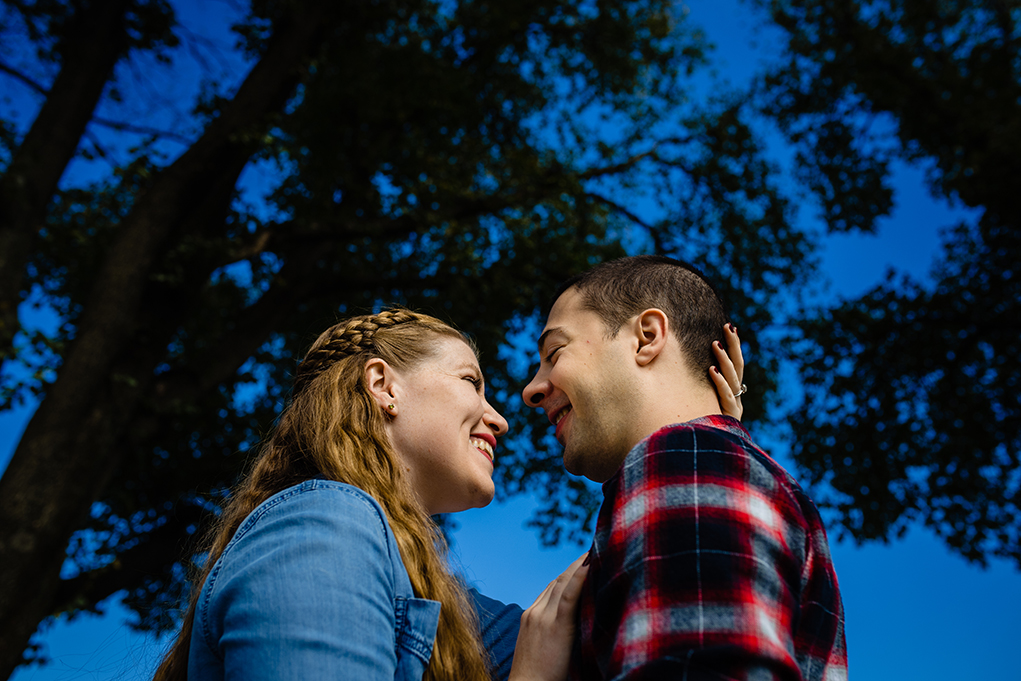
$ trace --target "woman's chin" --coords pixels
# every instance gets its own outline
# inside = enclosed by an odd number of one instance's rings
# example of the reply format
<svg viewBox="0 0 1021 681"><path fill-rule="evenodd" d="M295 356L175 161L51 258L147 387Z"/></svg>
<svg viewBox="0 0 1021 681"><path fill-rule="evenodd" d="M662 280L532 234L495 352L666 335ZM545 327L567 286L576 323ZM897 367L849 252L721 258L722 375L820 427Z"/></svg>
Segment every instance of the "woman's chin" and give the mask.
<svg viewBox="0 0 1021 681"><path fill-rule="evenodd" d="M463 510L468 510L472 508L483 508L489 505L495 497L495 487L491 487L485 490L480 490L480 492L473 501L470 506L468 506Z"/></svg>
<svg viewBox="0 0 1021 681"><path fill-rule="evenodd" d="M486 507L495 499L495 487L491 485L488 488L475 490L470 494L459 500L446 504L439 510L430 509L430 515L457 513L473 509Z"/></svg>

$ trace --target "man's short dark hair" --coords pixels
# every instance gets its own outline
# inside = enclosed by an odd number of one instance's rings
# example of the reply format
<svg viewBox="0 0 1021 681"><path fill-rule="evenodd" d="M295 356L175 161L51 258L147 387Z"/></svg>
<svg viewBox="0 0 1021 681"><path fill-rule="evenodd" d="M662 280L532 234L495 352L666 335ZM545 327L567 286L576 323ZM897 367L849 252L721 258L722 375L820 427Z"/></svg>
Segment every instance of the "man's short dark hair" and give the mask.
<svg viewBox="0 0 1021 681"><path fill-rule="evenodd" d="M658 308L666 314L692 371L712 386L707 370L716 363L711 348L712 341L723 341L723 328L728 320L722 301L712 285L700 271L689 263L663 256L642 255L623 258L603 263L564 282L553 297L551 305L567 290L573 287L581 294L583 307L597 314L604 322L608 337L614 337L627 321L649 308Z"/></svg>

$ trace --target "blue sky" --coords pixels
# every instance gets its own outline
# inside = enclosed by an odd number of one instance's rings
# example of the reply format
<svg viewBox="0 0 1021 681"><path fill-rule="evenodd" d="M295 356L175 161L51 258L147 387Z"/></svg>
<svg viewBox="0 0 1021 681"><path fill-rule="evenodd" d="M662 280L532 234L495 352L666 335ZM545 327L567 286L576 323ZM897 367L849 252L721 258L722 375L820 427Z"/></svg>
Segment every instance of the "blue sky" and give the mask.
<svg viewBox="0 0 1021 681"><path fill-rule="evenodd" d="M915 528L903 539L884 545L833 544L833 553L846 611L851 678L875 681L948 680L987 678L1021 679L1015 651L1021 626L1021 574L1004 561L993 561L988 569L979 568L950 553L925 528ZM939 245L939 231L967 215L927 196L919 168L896 166L897 205L893 216L882 222L878 235L828 237L823 241L822 271L830 280L830 296L853 296L878 283L890 266L924 281ZM466 574L489 596L526 605L583 549L573 546L543 551L534 532L524 526L534 504L527 497L458 515L459 528L454 534L454 557ZM105 617L84 616L72 623L57 622L41 638L54 662L46 667L19 670L12 678L18 681L52 681L78 679L133 681L150 677L164 643L131 633L116 602L110 602ZM691 19L703 25L717 48L714 62L719 73L736 84L743 83L775 48L777 35L757 29L755 13L735 0L690 0ZM4 464L22 428L26 412L0 414L0 466ZM771 452L783 462L785 451Z"/></svg>

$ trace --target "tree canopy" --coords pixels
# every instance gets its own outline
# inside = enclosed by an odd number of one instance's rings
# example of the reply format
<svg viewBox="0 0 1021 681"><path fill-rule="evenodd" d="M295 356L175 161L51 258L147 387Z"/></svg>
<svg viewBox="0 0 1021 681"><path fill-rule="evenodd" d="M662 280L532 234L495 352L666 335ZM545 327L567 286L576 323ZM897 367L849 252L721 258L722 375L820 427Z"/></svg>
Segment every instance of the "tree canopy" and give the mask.
<svg viewBox="0 0 1021 681"><path fill-rule="evenodd" d="M802 342L796 345L807 401L789 419L795 439L794 455L823 493L818 499L834 511L837 522L857 540L885 538L904 531L910 522L924 522L965 558L982 562L989 556L1002 556L1021 566L1021 400L1018 389L1021 378L1021 201L1016 197L1021 168L1021 4L1015 0L850 0L756 0L788 37L783 61L767 76L764 89L767 108L795 146L800 176L816 191L830 230L874 229L876 218L890 209L889 162L896 157L925 167L932 193L982 212L976 223L951 226L944 236L945 250L933 270L934 285L927 286L895 273L861 297L809 314L802 325Z"/></svg>
<svg viewBox="0 0 1021 681"><path fill-rule="evenodd" d="M4 406L39 401L0 485L0 675L12 672L38 623L49 614L86 609L123 590L143 629L171 627L192 538L232 484L287 397L289 374L307 343L339 316L394 302L438 313L476 335L495 400L519 433L497 469L504 490L540 487L549 501L538 523L551 542L591 517L595 502L588 488L562 473L558 453L525 418L515 394L527 370L504 341L522 337L556 283L598 261L630 250L653 250L694 260L718 283L758 360L749 380L767 395L778 357L756 335L784 314L782 293L798 290L810 272L811 241L791 225L791 211L747 122L746 101L736 96L695 102L688 96L706 55L702 35L666 0L459 2L392 0L340 5L309 0L254 0L217 30L225 36L232 21L236 43L219 49L182 18L186 6L170 0L5 0L0 6L0 76L17 96L0 109L0 389ZM198 84L190 94L163 97L160 92L188 79ZM52 325L35 322L34 308L57 318Z"/></svg>
<svg viewBox="0 0 1021 681"><path fill-rule="evenodd" d="M1018 280L1020 210L1012 192L1021 174L1021 71L1018 0L753 0L788 37L780 58L752 97L733 93L705 98L708 45L678 6L665 0L532 0L512 3L385 0L339 7L310 0L205 3L216 11L197 20L185 0L1 0L0 22L0 249L0 408L39 403L0 484L0 675L20 664L31 632L49 614L87 609L121 591L143 630L172 627L193 540L245 465L287 398L290 373L310 340L339 317L396 302L440 315L476 336L493 399L517 435L502 442L496 471L501 494L539 490L546 504L534 521L545 542L584 537L599 500L587 485L563 473L558 448L517 399L540 310L556 284L599 260L638 250L692 259L719 285L753 355L748 383L768 399L781 361L792 361L806 396L788 415L794 458L838 528L859 541L888 538L921 521L969 560L1001 555L1021 565ZM872 231L894 203L889 164L897 158L926 167L932 193L980 211L979 219L950 228L930 286L894 272L865 295L808 311L793 328L787 325L813 270L812 239L802 232L753 124L756 107L777 122L794 149L797 180L813 191L829 231ZM748 401L748 418L762 417L765 400Z"/></svg>

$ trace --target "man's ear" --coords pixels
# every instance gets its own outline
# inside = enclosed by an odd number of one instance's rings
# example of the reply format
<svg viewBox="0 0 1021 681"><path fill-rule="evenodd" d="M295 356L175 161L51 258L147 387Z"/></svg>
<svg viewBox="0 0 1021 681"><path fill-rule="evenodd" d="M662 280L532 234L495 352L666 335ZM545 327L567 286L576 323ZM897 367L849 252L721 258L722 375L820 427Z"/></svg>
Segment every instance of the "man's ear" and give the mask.
<svg viewBox="0 0 1021 681"><path fill-rule="evenodd" d="M396 413L397 399L395 392L395 371L386 361L380 358L372 358L367 361L364 368L366 383L369 393L383 411L392 415Z"/></svg>
<svg viewBox="0 0 1021 681"><path fill-rule="evenodd" d="M655 308L650 308L639 314L635 320L634 326L638 340L638 347L636 355L636 360L639 366L646 366L662 353L666 347L670 331L668 318L662 310Z"/></svg>

